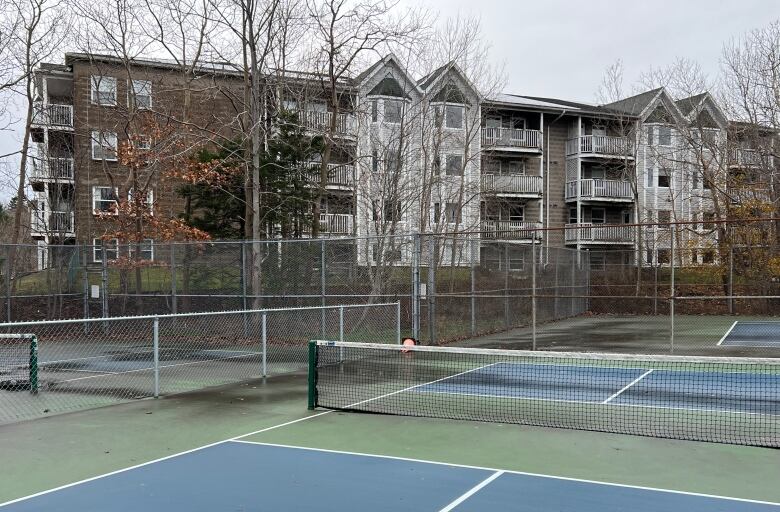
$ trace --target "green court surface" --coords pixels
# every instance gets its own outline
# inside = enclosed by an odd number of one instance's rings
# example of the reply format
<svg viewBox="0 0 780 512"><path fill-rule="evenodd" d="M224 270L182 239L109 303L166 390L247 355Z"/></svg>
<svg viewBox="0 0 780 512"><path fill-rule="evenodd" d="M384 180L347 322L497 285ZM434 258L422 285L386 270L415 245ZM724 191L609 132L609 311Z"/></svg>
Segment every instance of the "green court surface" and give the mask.
<svg viewBox="0 0 780 512"><path fill-rule="evenodd" d="M536 428L513 425L306 410L306 379L299 374L194 392L156 400L152 399L0 426L0 503L238 436L247 441L419 459L614 483L780 503L780 450L567 430Z"/></svg>

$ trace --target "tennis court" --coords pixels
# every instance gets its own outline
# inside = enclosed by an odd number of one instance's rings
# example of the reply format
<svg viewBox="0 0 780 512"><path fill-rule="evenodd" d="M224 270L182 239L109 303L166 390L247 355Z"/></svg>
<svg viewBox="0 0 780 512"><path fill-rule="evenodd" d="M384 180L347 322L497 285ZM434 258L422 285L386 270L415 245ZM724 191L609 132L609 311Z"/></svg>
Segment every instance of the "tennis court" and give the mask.
<svg viewBox="0 0 780 512"><path fill-rule="evenodd" d="M734 321L731 326L718 343L719 346L733 346L766 348L780 348L780 321Z"/></svg>

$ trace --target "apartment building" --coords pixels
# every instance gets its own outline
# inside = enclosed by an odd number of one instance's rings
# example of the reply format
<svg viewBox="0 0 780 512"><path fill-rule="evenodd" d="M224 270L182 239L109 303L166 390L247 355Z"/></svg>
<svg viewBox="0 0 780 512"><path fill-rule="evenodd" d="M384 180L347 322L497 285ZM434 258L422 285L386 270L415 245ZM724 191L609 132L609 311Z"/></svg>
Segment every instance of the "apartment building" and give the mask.
<svg viewBox="0 0 780 512"><path fill-rule="evenodd" d="M602 106L560 99L506 94L483 98L456 64L448 64L419 79L408 74L392 54L342 84L342 100L327 169L326 192L315 212L321 237L392 235L414 232L476 232L485 245L494 240L587 250L610 249L623 258L650 264L668 262L670 238L659 228L635 229L640 222L701 221L702 230L713 216L713 178L696 170L702 152L691 140L729 140L727 184L729 200L771 199L775 185L764 170L775 167L770 155L776 137L768 131L730 122L709 93L676 100L661 88ZM229 136L241 114L241 76L227 66L205 65L189 76L179 73L173 64L153 60L125 63L97 55L67 54L63 65L43 64L36 75L36 98L29 180L33 192L32 235L44 249L48 244L91 243L105 232L99 213L110 211L120 197L130 197L134 186L117 158L118 142L129 139L142 150L146 142L134 136L145 115L154 114ZM297 113L298 122L311 134L322 134L331 124L332 116L312 75L290 74L290 80L275 90L269 103ZM176 217L184 207L175 181L156 173L143 190L154 210ZM362 259L367 262L389 257L403 264L411 255L395 247L375 243L367 245ZM314 183L321 168L321 157L315 155L309 165ZM154 259L154 239L144 242L144 258ZM451 256L466 264L480 255L471 252ZM701 264L710 260L705 248L694 258ZM309 228L290 233L308 237Z"/></svg>

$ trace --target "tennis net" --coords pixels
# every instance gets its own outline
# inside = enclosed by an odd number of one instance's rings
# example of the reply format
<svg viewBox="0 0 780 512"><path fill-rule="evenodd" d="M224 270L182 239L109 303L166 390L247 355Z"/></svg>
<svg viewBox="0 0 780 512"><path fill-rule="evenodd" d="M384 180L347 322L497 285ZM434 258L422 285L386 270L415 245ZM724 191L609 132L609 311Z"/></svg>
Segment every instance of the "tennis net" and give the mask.
<svg viewBox="0 0 780 512"><path fill-rule="evenodd" d="M609 432L657 437L774 447L780 446L780 359L762 359L539 352L419 346L414 347L325 341L312 341L309 347L309 406L351 411L508 423Z"/></svg>
<svg viewBox="0 0 780 512"><path fill-rule="evenodd" d="M37 393L38 385L38 351L37 336L30 334L0 334L0 390L12 391L27 390Z"/></svg>

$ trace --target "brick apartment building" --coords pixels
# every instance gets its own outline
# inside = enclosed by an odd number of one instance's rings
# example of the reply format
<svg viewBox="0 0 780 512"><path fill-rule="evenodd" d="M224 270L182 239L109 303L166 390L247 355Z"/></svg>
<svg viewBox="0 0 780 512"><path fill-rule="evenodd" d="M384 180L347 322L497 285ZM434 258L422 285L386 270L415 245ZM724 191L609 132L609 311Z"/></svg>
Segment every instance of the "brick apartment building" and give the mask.
<svg viewBox="0 0 780 512"><path fill-rule="evenodd" d="M646 222L691 221L704 223L714 215L710 180L696 170L686 140L690 133L729 142L726 178L729 200L741 201L743 189L761 200L775 197L765 169L775 167L767 149L774 142L773 134L763 134L766 146L744 136L739 124L731 123L709 93L676 100L663 89L656 89L603 106L559 99L505 94L483 99L456 65L445 66L420 79L409 76L391 54L344 84L344 112L338 114L335 150L330 160L326 194L318 212L321 237L341 237L453 230L480 232L482 240L510 240L515 243L584 249L623 249L621 255L634 255L646 264L668 262L669 240L651 228L643 232L641 245L631 224ZM49 244L91 243L105 232L95 212L110 210L118 197L133 193L116 156L118 142L133 136L146 111L160 118L183 120L200 130L227 137L238 129L242 100L242 75L226 67L204 66L185 76L174 65L160 61L135 61L128 67L109 57L66 53L64 65L42 64L36 75L37 96L29 180L33 192L32 235L43 249ZM332 114L307 84L317 81L302 74L274 97L285 109L298 111L299 122L313 134L329 124ZM183 209L176 183L156 177L146 189L153 210L176 217ZM710 259L704 246L691 263L707 263ZM143 257L154 258L154 240L146 241ZM387 173L391 165L401 172ZM312 170L320 165L313 157Z"/></svg>

